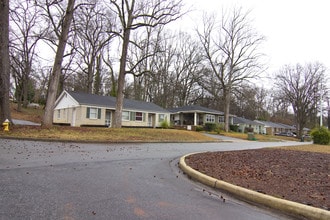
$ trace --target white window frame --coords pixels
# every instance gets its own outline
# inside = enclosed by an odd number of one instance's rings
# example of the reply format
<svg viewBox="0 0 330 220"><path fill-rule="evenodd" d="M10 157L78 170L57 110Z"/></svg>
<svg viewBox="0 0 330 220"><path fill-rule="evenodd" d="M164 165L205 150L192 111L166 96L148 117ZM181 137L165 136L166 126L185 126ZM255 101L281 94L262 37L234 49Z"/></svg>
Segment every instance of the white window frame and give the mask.
<svg viewBox="0 0 330 220"><path fill-rule="evenodd" d="M206 115L205 119L206 123L215 123L215 115L210 114L206 114Z"/></svg>
<svg viewBox="0 0 330 220"><path fill-rule="evenodd" d="M159 122L161 122L165 121L165 114L159 114Z"/></svg>
<svg viewBox="0 0 330 220"><path fill-rule="evenodd" d="M143 120L143 115L145 115L141 112L135 112L135 121L137 121L142 122Z"/></svg>
<svg viewBox="0 0 330 220"><path fill-rule="evenodd" d="M225 120L224 116L220 115L222 116L219 116L218 121L220 123L224 123L225 121Z"/></svg>
<svg viewBox="0 0 330 220"><path fill-rule="evenodd" d="M98 108L96 108L90 107L89 114L89 119L98 119Z"/></svg>
<svg viewBox="0 0 330 220"><path fill-rule="evenodd" d="M128 111L123 111L122 114L122 120L125 121L129 121L130 119L130 112Z"/></svg>
<svg viewBox="0 0 330 220"><path fill-rule="evenodd" d="M57 118L60 119L61 117L61 109L58 109L57 112Z"/></svg>

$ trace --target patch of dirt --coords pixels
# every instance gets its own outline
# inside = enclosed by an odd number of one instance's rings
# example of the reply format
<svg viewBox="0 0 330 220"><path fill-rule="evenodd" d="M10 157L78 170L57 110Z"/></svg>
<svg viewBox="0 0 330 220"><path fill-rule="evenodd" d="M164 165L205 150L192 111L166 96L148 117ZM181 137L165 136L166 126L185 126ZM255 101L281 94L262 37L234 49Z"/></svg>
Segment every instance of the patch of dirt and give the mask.
<svg viewBox="0 0 330 220"><path fill-rule="evenodd" d="M319 153L298 151L279 149L262 149L258 150L252 150L221 152L210 152L191 155L186 158L187 165L200 172L212 177L246 188L272 196L289 200L328 210L330 210L330 154Z"/></svg>

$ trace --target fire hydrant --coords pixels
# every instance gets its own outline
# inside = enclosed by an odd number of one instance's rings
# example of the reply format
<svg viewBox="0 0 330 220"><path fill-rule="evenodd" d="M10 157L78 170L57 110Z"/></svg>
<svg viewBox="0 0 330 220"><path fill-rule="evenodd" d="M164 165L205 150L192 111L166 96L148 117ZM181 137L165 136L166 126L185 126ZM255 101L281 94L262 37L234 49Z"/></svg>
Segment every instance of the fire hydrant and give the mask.
<svg viewBox="0 0 330 220"><path fill-rule="evenodd" d="M9 131L9 126L10 122L7 118L2 124L4 131Z"/></svg>

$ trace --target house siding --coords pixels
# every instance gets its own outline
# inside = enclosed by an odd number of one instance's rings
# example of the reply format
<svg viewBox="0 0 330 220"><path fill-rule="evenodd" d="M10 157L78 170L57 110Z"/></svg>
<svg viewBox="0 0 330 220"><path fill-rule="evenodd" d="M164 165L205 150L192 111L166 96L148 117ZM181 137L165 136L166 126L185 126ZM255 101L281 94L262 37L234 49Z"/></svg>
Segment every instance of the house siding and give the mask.
<svg viewBox="0 0 330 220"><path fill-rule="evenodd" d="M80 106L75 108L75 116L73 113L73 108L68 108L56 109L54 112L53 122L56 124L68 124L72 126L105 126L106 108L103 108L91 106ZM144 116L143 121L135 121L131 120L127 121L123 120L122 122L122 126L131 127L160 127L162 122L159 121L159 115L161 114L165 115L165 119L169 124L170 113L150 113L144 112ZM93 119L85 117L87 113L87 108L96 108L101 109L101 114L100 118ZM154 115L153 119L155 122L149 121L148 113ZM114 110L107 109L111 111L111 121L113 121L114 114ZM60 111L60 116L58 119L58 111ZM72 118L75 117L75 119ZM74 120L74 125L73 123Z"/></svg>
<svg viewBox="0 0 330 220"><path fill-rule="evenodd" d="M113 98L109 97L93 96L91 100L91 94L78 94L78 96L72 96L68 91L63 91L55 104L55 108L53 114L53 124L67 124L73 126L107 126L111 125L114 119L115 107L113 100ZM161 123L159 120L159 115L163 114L166 120L170 123L170 113L165 110L162 113L162 108L151 103L145 103L140 101L126 100L127 107L124 106L123 111L127 111L134 115L138 112L143 112L143 121L135 120L122 120L122 126L133 127L160 127ZM139 116L132 116L133 117L139 120ZM92 108L96 108L98 110L93 110ZM77 99L73 97L79 97Z"/></svg>

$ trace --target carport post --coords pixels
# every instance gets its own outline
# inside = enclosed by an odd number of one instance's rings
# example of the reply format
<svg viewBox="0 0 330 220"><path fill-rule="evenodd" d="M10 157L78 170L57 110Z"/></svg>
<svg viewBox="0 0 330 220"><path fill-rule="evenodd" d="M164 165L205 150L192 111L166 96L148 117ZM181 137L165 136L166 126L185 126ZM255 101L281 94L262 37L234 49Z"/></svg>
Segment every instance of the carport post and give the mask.
<svg viewBox="0 0 330 220"><path fill-rule="evenodd" d="M198 125L197 124L197 114L198 113L194 112L194 126Z"/></svg>

